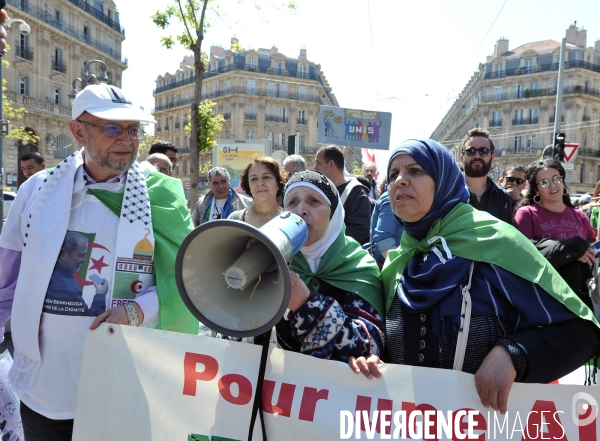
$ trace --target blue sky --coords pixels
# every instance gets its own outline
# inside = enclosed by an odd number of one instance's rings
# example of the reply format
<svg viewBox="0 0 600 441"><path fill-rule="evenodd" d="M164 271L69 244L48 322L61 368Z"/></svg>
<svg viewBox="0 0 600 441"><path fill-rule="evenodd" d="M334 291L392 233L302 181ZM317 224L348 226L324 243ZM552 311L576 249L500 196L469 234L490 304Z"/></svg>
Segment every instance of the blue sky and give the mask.
<svg viewBox="0 0 600 441"><path fill-rule="evenodd" d="M204 43L206 52L213 43L227 47L234 34L245 48L278 47L279 52L291 57L297 57L301 48L307 48L308 59L320 64L341 106L393 112L392 148L406 138L429 136L478 66L492 52L496 40L501 37L508 37L510 49L529 42L551 39L560 41L569 25L576 21L587 30L587 46L592 46L600 37L600 0L549 1L531 0L423 0L416 2L397 0L296 0L298 8L296 15L270 6L282 4L283 0L256 0L263 5L259 14L253 10L254 0L215 0L222 18L213 18ZM155 0L136 1L116 0L126 38L122 51L129 59L129 67L123 74L123 88L148 109L153 107L152 93L157 75L176 70L186 51L180 47L170 50L160 47L159 37L168 33L156 28L150 18L153 12L165 7L166 2Z"/></svg>

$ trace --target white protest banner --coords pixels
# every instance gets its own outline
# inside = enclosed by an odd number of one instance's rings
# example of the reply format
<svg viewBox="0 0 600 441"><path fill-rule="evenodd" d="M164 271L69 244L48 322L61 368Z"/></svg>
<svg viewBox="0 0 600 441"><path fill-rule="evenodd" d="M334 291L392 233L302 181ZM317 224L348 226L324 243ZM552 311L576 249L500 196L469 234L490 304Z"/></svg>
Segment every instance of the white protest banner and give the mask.
<svg viewBox="0 0 600 441"><path fill-rule="evenodd" d="M295 353L275 349L270 352L263 391L268 440L402 439L432 439L527 440L558 439L572 441L598 441L597 403L600 399L600 389L596 387L558 385L514 384L510 394L508 412L504 415L483 408L476 392L472 375L454 371L394 365L382 365L383 378L370 380L355 374L343 363L317 359ZM120 440L219 441L247 439L261 348L254 345L133 327L103 324L100 328L89 333L86 340L75 417L74 440ZM253 440L263 440L257 420Z"/></svg>

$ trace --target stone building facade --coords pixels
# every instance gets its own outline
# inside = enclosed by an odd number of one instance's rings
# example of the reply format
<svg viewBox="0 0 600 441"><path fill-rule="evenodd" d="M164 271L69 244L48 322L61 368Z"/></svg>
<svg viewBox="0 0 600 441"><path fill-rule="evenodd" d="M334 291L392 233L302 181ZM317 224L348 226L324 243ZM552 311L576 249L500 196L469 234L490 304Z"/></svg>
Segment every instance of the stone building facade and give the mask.
<svg viewBox="0 0 600 441"><path fill-rule="evenodd" d="M20 35L18 22L8 29L10 50L5 57L10 64L3 71L7 86L6 97L16 107L23 107L28 111L23 120L13 122L25 127L40 138L37 143L24 144L11 139L4 139L4 165L6 178L11 179L17 174L19 185L24 179L20 167L19 159L25 152L36 151L43 155L48 166L55 165L79 147L70 132L71 106L68 96L73 87L73 81L82 75L82 67L91 60L100 60L107 64L109 83L121 87L122 71L127 68L127 59L121 55L121 46L126 33L119 23L119 17L115 3L111 0L55 0L51 2L39 0L7 0L6 12L13 19L22 19L32 28L28 36ZM92 63L90 71L96 75L100 74L100 63ZM79 89L82 85L77 81L76 85Z"/></svg>
<svg viewBox="0 0 600 441"><path fill-rule="evenodd" d="M496 146L496 166L492 170L492 178L497 179L506 167L516 163L527 165L540 158L545 147L553 143L556 97L561 41L547 40L529 43L509 50L509 40L501 38L495 46L494 51L473 75L441 122L430 136L453 150L457 158L461 151L462 140L470 128L479 127L488 129ZM587 32L573 24L566 32L566 49L561 128L566 134L566 143L579 143L579 155L572 170L567 170L567 180L571 193L591 192L600 176L600 40L596 41L594 46L586 47Z"/></svg>
<svg viewBox="0 0 600 441"><path fill-rule="evenodd" d="M270 49L235 50L211 46L209 66L203 77L202 88L202 98L216 102L215 112L224 116L225 120L220 139L244 140L248 139L269 140L272 151L287 150L287 136L299 133L299 150L302 155L313 157L316 150L317 122L321 105L339 105L319 65L307 60L307 49L301 49L298 59L287 57L274 47ZM185 57L178 69L172 73L166 73L157 78L157 86L154 92L155 104L153 114L157 122L155 136L159 139L173 143L180 149L180 160L174 176L189 184L189 137L183 128L190 122L190 106L193 101L195 74L193 57ZM201 156L201 165L212 158L212 152ZM231 48L237 47L238 41L234 37Z"/></svg>

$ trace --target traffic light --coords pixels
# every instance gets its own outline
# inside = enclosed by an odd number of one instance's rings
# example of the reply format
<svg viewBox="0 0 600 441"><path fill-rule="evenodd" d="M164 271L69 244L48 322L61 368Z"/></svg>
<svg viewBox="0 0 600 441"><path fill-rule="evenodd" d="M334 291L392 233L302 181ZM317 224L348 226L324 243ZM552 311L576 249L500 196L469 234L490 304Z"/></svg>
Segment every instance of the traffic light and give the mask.
<svg viewBox="0 0 600 441"><path fill-rule="evenodd" d="M288 135L287 151L288 155L292 155L296 154L296 135L290 135L289 137Z"/></svg>
<svg viewBox="0 0 600 441"><path fill-rule="evenodd" d="M554 137L553 158L561 162L564 162L564 158L565 140L566 137L564 132L556 132Z"/></svg>

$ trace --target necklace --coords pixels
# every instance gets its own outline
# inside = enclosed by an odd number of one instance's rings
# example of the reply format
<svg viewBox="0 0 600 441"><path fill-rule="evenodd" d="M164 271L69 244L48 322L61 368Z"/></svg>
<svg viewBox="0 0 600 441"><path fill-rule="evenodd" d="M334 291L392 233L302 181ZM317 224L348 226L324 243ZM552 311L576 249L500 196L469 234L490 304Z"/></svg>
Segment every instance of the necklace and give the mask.
<svg viewBox="0 0 600 441"><path fill-rule="evenodd" d="M213 220L217 220L222 218L222 208L220 212L217 206L216 200L215 198L214 207L214 211L212 216Z"/></svg>

